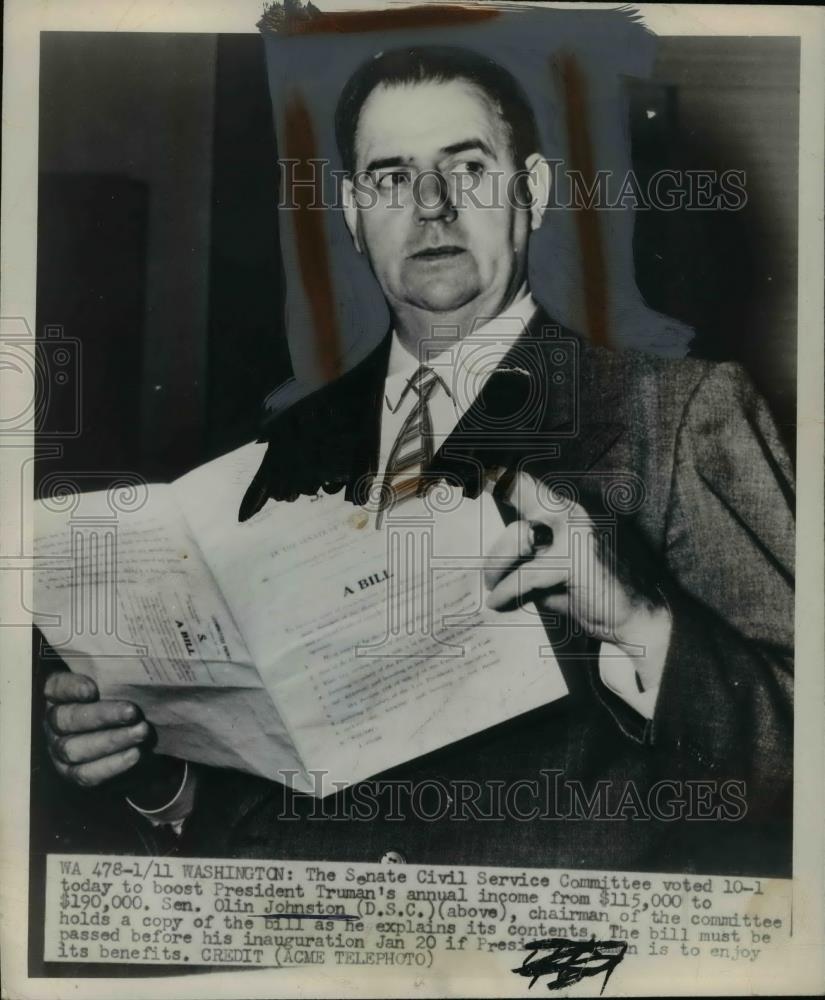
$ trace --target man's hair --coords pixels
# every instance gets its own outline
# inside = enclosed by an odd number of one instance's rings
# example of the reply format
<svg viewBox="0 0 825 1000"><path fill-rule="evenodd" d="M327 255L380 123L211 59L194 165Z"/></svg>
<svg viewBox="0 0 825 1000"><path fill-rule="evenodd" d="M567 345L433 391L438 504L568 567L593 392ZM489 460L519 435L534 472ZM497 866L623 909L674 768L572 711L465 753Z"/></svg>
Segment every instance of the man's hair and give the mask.
<svg viewBox="0 0 825 1000"><path fill-rule="evenodd" d="M516 164L519 168L526 158L540 147L534 114L525 93L510 72L487 57L463 48L442 46L427 46L394 50L379 54L361 66L348 81L338 102L335 114L336 139L345 170L351 174L355 172L355 142L360 113L369 95L380 85L390 87L435 82L465 81L479 88L495 107L507 131L511 149Z"/></svg>

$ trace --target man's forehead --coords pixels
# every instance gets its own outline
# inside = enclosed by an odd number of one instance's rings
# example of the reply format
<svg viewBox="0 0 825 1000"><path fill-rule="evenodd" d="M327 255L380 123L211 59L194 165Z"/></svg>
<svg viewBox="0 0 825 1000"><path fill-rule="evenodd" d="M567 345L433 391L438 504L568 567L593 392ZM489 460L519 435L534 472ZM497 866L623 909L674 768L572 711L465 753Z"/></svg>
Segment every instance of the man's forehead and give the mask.
<svg viewBox="0 0 825 1000"><path fill-rule="evenodd" d="M507 132L497 108L486 94L472 82L458 79L444 82L433 81L392 85L380 84L369 96L361 109L356 136L356 158L361 161L384 155L412 156L432 153L472 136L482 139L494 151L507 144Z"/></svg>

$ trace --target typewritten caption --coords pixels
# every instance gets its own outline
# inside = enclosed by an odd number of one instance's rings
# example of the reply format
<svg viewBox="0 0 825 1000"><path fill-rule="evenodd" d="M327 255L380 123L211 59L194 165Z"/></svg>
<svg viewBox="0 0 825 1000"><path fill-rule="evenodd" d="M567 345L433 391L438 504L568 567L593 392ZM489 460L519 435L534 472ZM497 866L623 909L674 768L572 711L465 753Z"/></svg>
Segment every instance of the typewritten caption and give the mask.
<svg viewBox="0 0 825 1000"><path fill-rule="evenodd" d="M447 953L500 955L503 966L524 977L525 989L541 977L551 990L599 973L614 974L619 961L696 958L722 963L770 961L771 949L789 940L791 882L750 878L465 867L49 855L47 866L45 960L129 964L179 964L252 967L373 966L430 969Z"/></svg>

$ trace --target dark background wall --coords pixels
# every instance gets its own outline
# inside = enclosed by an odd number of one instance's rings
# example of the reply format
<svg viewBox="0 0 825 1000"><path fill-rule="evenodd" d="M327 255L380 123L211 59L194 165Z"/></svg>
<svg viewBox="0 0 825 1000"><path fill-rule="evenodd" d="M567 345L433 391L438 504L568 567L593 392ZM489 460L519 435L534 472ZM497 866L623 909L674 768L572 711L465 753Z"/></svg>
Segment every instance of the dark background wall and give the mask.
<svg viewBox="0 0 825 1000"><path fill-rule="evenodd" d="M771 404L788 447L794 450L797 340L797 256L799 43L795 38L679 38L662 38L650 83L630 84L634 162L639 173L658 168L744 170L747 178L748 205L736 212L639 212L636 223L635 258L638 284L650 306L686 321L697 331L690 352L703 357L740 360ZM650 107L666 112L648 119Z"/></svg>
<svg viewBox="0 0 825 1000"><path fill-rule="evenodd" d="M276 150L261 41L259 35L204 35L43 33L41 47L40 192L38 268L38 335L50 324L82 342L82 434L64 443L62 456L39 462L39 471L126 470L165 480L252 437L260 399L291 372L283 331L282 278L278 246ZM640 292L650 307L689 323L696 331L691 353L743 360L773 407L789 445L793 439L796 320L796 246L798 47L795 39L661 39L654 73L649 81L627 81L633 159L640 176L662 167L747 170L749 202L742 212L639 212L633 250ZM69 418L56 403L46 415L43 430L57 429Z"/></svg>
<svg viewBox="0 0 825 1000"><path fill-rule="evenodd" d="M40 470L130 469L153 479L167 479L253 436L259 400L289 371L286 347L280 334L280 288L275 205L277 176L272 118L259 36L44 33L41 42L40 178L38 236L38 332L53 324L82 343L82 435L64 443L63 457ZM69 421L67 412L51 409L44 431L58 430Z"/></svg>

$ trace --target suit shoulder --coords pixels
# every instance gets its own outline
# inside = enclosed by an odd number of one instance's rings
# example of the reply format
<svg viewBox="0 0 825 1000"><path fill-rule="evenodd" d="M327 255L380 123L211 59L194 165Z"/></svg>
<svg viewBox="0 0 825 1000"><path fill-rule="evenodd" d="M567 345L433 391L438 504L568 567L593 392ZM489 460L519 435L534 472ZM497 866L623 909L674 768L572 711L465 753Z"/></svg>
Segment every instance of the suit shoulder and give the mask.
<svg viewBox="0 0 825 1000"><path fill-rule="evenodd" d="M676 359L660 357L630 349L614 351L603 348L587 346L584 350L594 371L599 377L612 376L633 383L676 393L679 398L684 398L692 394L704 379L711 375L716 368L737 366L688 357Z"/></svg>
<svg viewBox="0 0 825 1000"><path fill-rule="evenodd" d="M296 427L305 431L315 420L333 415L340 415L359 402L385 368L389 345L389 337L385 337L383 341L358 363L330 382L316 387L310 387L293 378L284 382L267 396L263 405L262 423L265 437L282 433L293 434Z"/></svg>
<svg viewBox="0 0 825 1000"><path fill-rule="evenodd" d="M719 362L696 358L663 358L632 350L614 351L589 346L583 349L583 378L592 385L609 386L620 397L619 404L635 413L646 411L677 421L696 410L726 408L732 403L746 406L757 395L745 371L737 362Z"/></svg>
<svg viewBox="0 0 825 1000"><path fill-rule="evenodd" d="M275 422L312 393L294 378L290 378L279 385L266 396L263 403L264 418L265 422Z"/></svg>

